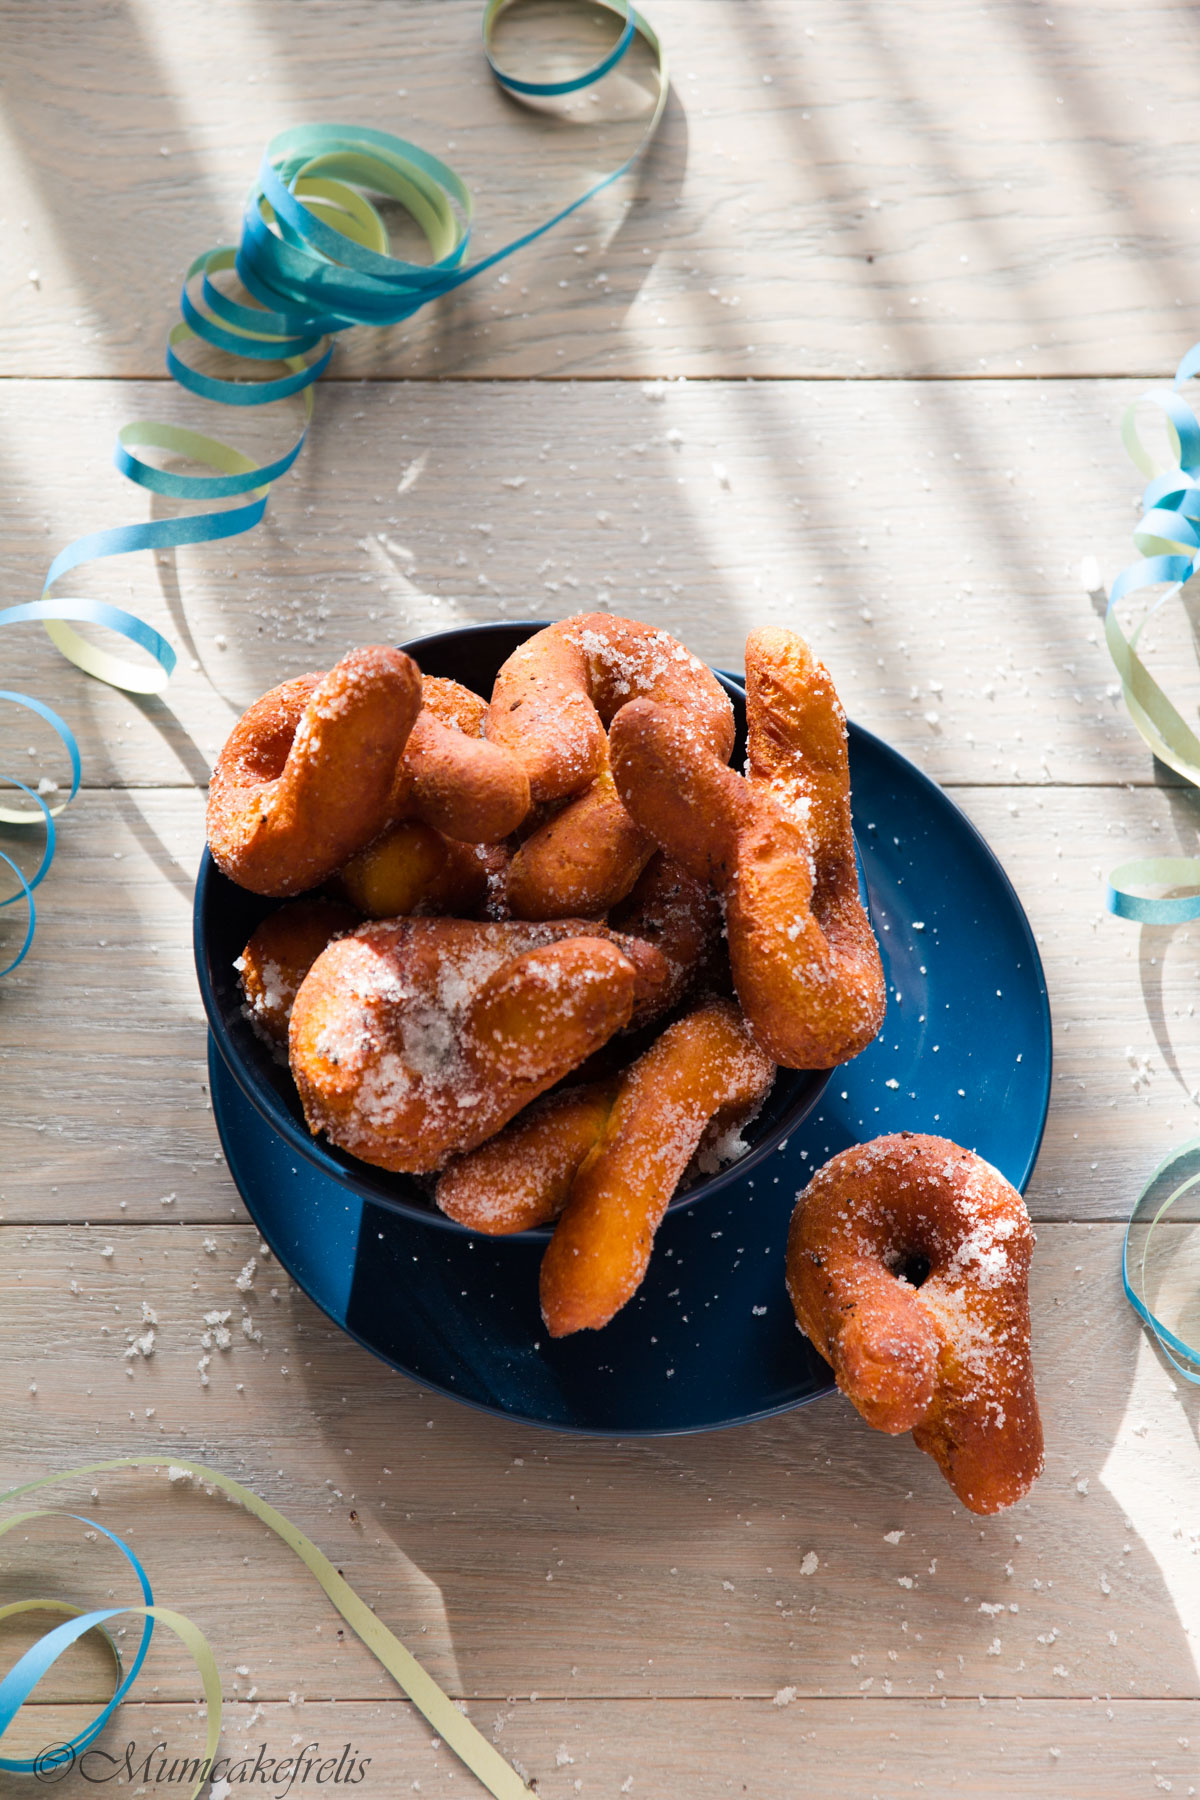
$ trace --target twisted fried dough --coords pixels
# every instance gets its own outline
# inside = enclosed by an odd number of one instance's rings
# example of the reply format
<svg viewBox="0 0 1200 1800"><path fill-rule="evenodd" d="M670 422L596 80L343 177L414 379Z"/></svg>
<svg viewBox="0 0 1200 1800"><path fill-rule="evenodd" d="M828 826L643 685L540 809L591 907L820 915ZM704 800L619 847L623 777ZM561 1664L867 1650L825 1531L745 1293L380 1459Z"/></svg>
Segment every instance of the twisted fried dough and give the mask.
<svg viewBox="0 0 1200 1800"><path fill-rule="evenodd" d="M213 769L207 808L207 839L215 862L230 879L255 893L283 897L317 886L381 832L387 821L396 768L421 704L421 679L416 664L401 652L381 645L351 651L327 675L309 674L276 687L250 707L232 731Z"/></svg>
<svg viewBox="0 0 1200 1800"><path fill-rule="evenodd" d="M351 907L322 899L292 901L277 909L260 924L235 963L246 1002L246 1014L257 1034L274 1046L286 1048L290 1015L296 993L313 962L335 936L359 925L362 916Z"/></svg>
<svg viewBox="0 0 1200 1800"><path fill-rule="evenodd" d="M487 741L482 734L488 706L480 697L458 683L445 678L424 677L422 689L422 707L411 732L397 774L392 818L416 818L449 838L469 843L500 842L520 825L530 807L529 781L519 758L501 744Z"/></svg>
<svg viewBox="0 0 1200 1800"><path fill-rule="evenodd" d="M582 614L545 629L517 649L499 671L485 726L490 741L507 746L527 770L534 801L571 800L568 805L525 840L514 858L509 879L509 901L517 917L539 918L604 912L628 893L655 847L652 839L630 819L615 789L608 764L605 726L630 698L641 695L685 710L700 743L726 762L735 742L731 703L711 671L666 632L609 614Z"/></svg>
<svg viewBox="0 0 1200 1800"><path fill-rule="evenodd" d="M369 924L330 945L312 966L295 999L289 1032L289 1060L310 1128L368 1163L396 1171L427 1172L493 1134L530 1101L563 1077L630 1020L636 1005L650 1002L666 977L664 960L648 945L579 920L539 925L422 919Z"/></svg>
<svg viewBox="0 0 1200 1800"><path fill-rule="evenodd" d="M872 1040L884 1018L886 991L877 945L859 898L850 817L844 718L828 675L794 634L755 634L748 647L748 711L752 735L750 780L727 768L698 741L680 710L637 699L620 710L609 732L617 788L632 816L697 879L710 881L724 894L730 959L739 1000L758 1041L775 1062L790 1068L828 1068L857 1055Z"/></svg>
<svg viewBox="0 0 1200 1800"><path fill-rule="evenodd" d="M494 1137L447 1164L438 1181L435 1198L440 1209L455 1221L487 1235L505 1235L539 1226L560 1216L579 1168L600 1137L617 1093L615 1080L568 1088L542 1097Z"/></svg>
<svg viewBox="0 0 1200 1800"><path fill-rule="evenodd" d="M817 1172L795 1207L787 1250L787 1284L800 1327L833 1368L838 1383L871 1426L893 1434L911 1430L917 1446L935 1458L954 1492L972 1512L992 1514L1026 1493L1042 1467L1043 1439L1032 1374L1027 1280L1034 1238L1022 1197L987 1162L943 1138L902 1133L843 1151Z"/></svg>
<svg viewBox="0 0 1200 1800"><path fill-rule="evenodd" d="M659 948L666 959L671 974L658 1005L664 1014L675 1007L706 966L721 929L721 908L709 882L697 880L661 850L650 860L628 897L610 914L612 927L644 939Z"/></svg>
<svg viewBox="0 0 1200 1800"><path fill-rule="evenodd" d="M588 787L524 840L513 856L508 878L508 898L514 916L530 919L602 915L627 896L656 848L654 839L634 822L616 794L606 749L600 771Z"/></svg>
<svg viewBox="0 0 1200 1800"><path fill-rule="evenodd" d="M488 893L490 871L477 846L450 838L414 817L400 821L356 856L340 872L336 884L366 917L383 919L422 913L473 916L482 908Z"/></svg>
<svg viewBox="0 0 1200 1800"><path fill-rule="evenodd" d="M575 1177L566 1206L541 1264L540 1288L543 1317L553 1337L603 1326L629 1301L644 1277L657 1227L710 1122L732 1123L746 1119L762 1102L774 1081L774 1066L757 1045L736 1007L726 1000L710 1001L671 1026L624 1075L602 1135Z"/></svg>
<svg viewBox="0 0 1200 1800"><path fill-rule="evenodd" d="M537 1101L494 1137L447 1164L439 1177L435 1197L440 1210L460 1223L488 1235L505 1235L535 1227L560 1216L579 1166L598 1140L609 1115L616 1092L615 1079L559 1090Z"/></svg>

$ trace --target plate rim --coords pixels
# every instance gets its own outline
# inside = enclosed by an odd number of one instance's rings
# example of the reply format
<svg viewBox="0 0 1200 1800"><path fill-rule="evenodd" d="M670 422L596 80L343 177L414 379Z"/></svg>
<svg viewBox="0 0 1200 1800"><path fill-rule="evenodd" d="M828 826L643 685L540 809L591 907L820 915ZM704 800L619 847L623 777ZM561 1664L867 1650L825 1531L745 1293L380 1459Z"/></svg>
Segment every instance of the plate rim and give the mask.
<svg viewBox="0 0 1200 1800"><path fill-rule="evenodd" d="M419 1387L490 1417L516 1426L529 1426L565 1437L583 1437L614 1442L689 1436L731 1430L797 1410L838 1391L831 1369L827 1383L811 1393L734 1418L695 1424L615 1428L584 1424L570 1424L504 1408L473 1397L408 1368L380 1350L346 1320L337 1316L293 1273L287 1261L260 1223L256 1210L239 1185L234 1183L253 1224L291 1280L326 1319L374 1358ZM270 1130L229 1070L209 1030L210 1091L215 1095L215 1066L266 1128ZM233 1175L216 1104L212 1107L228 1170ZM516 1239L513 1243L533 1251L540 1247L542 1240ZM313 1168L313 1176L337 1185ZM376 1203L361 1199L363 1207ZM415 1223L408 1215L394 1215Z"/></svg>

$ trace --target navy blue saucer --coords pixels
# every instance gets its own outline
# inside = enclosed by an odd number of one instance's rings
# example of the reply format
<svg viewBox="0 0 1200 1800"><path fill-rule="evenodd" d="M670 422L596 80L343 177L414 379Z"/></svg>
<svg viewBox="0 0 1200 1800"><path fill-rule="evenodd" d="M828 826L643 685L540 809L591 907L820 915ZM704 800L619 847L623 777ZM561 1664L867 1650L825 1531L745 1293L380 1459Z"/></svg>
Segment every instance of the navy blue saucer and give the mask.
<svg viewBox="0 0 1200 1800"><path fill-rule="evenodd" d="M554 1342L546 1338L537 1307L537 1274L543 1244L448 1234L355 1194L296 1154L247 1100L210 1041L213 1110L231 1173L259 1230L288 1273L328 1316L381 1359L429 1387L499 1415L578 1433L633 1437L713 1429L787 1410L830 1390L833 1378L795 1326L783 1279L785 1236L796 1193L826 1158L853 1143L901 1129L937 1133L976 1150L1022 1189L1034 1167L1048 1108L1051 1072L1050 1015L1040 960L1026 916L999 863L965 816L935 784L880 739L850 726L854 823L888 981L889 1007L882 1033L863 1056L837 1070L819 1105L765 1162L690 1208L670 1212L661 1226L647 1278L635 1299L605 1330Z"/></svg>

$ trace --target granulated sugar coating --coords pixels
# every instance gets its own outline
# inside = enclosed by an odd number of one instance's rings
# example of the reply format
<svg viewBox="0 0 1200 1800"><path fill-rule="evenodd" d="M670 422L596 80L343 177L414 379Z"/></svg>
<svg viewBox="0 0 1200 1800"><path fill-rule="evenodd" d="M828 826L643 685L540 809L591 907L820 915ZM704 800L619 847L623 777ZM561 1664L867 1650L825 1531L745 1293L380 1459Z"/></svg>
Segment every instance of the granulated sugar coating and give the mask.
<svg viewBox="0 0 1200 1800"><path fill-rule="evenodd" d="M868 1423L892 1434L912 1429L915 1442L937 1460L954 1491L973 1512L992 1513L1022 1497L1042 1468L1042 1432L1032 1379L1027 1275L1035 1238L1021 1197L989 1163L947 1140L904 1132L846 1150L822 1167L797 1202L788 1243L787 1280L798 1321Z"/></svg>
<svg viewBox="0 0 1200 1800"><path fill-rule="evenodd" d="M295 998L288 1055L310 1128L374 1166L415 1173L437 1170L449 1157L483 1141L627 1024L641 1006L653 1002L669 971L654 947L589 921L478 923L441 919L407 919L367 925L329 945L314 963Z"/></svg>

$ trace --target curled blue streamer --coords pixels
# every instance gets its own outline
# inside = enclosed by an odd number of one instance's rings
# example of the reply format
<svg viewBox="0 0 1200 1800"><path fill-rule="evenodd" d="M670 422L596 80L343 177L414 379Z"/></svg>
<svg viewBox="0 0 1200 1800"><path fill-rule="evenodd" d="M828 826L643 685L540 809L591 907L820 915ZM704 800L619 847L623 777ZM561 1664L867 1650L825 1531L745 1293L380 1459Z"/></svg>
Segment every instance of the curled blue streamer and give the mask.
<svg viewBox="0 0 1200 1800"><path fill-rule="evenodd" d="M1131 1279L1129 1261L1130 1237L1143 1202L1164 1177L1181 1165L1189 1164L1195 1171L1179 1182L1158 1207L1149 1225L1141 1259L1141 1272L1144 1282L1145 1264L1154 1228L1170 1208L1200 1184L1200 1138L1190 1140L1163 1160L1144 1187L1133 1210L1123 1242L1122 1257L1122 1281L1127 1300L1154 1335L1164 1354L1180 1376L1191 1385L1200 1386L1200 1352L1167 1327L1148 1304Z"/></svg>
<svg viewBox="0 0 1200 1800"><path fill-rule="evenodd" d="M0 1739L42 1678L65 1651L81 1637L127 1609L112 1607L77 1614L43 1635L19 1659L0 1682ZM95 1740L136 1679L145 1659L153 1633L153 1617L146 1616L138 1649L129 1670L123 1674L110 1700L77 1735L56 1748L55 1758L48 1762L40 1755L33 1758L0 1757L0 1771L44 1776L48 1770L71 1761ZM146 1607L153 1607L154 1598L147 1572L129 1545L106 1527L80 1515L65 1514L106 1537L123 1554L135 1573ZM110 1644L121 1670L119 1653L111 1639Z"/></svg>
<svg viewBox="0 0 1200 1800"><path fill-rule="evenodd" d="M180 427L138 421L123 428L114 449L114 464L130 481L151 492L204 505L201 512L92 532L64 546L47 571L40 599L0 609L0 626L41 620L61 651L86 672L127 691L159 693L169 680L178 659L169 640L137 616L105 602L52 595L51 590L71 569L110 557L228 539L255 528L264 516L272 485L292 468L306 441L313 387L329 364L338 332L356 325L386 326L399 323L544 235L626 173L649 143L662 116L669 87L663 48L649 23L628 0L597 0L619 23L616 41L592 64L567 80L528 81L505 71L494 50L495 23L520 0L488 0L482 17L483 52L500 87L519 98L567 95L588 88L610 73L639 36L654 55L659 85L657 101L640 140L626 160L546 220L475 262L467 262L473 204L469 189L449 165L417 145L374 127L321 123L285 129L268 144L244 210L240 241L201 253L186 270L180 300L181 320L167 337L166 370L179 385L203 399L234 407L257 407L303 396L306 425L285 453L264 465L228 445ZM396 197L420 224L436 254L429 264L412 263L346 234L329 215L375 220L384 246L387 236L363 190ZM204 343L257 369L265 362L282 363L289 373L271 378L214 376L192 367L181 350L190 340ZM153 666L145 673L106 654L66 628L68 622L102 626L147 654ZM217 471L203 476L162 470L138 452L167 449ZM52 825L46 855L34 881L28 883L8 857L29 908L29 935L9 971L22 961L31 944L35 917L32 892L53 854ZM44 712L68 748L78 789L79 761L76 743L63 722L26 696L1 696ZM223 294L213 277L233 269L256 305L246 305ZM245 496L242 504L212 510L212 503Z"/></svg>
<svg viewBox="0 0 1200 1800"><path fill-rule="evenodd" d="M52 808L41 793L14 777L4 776L0 778L27 795L40 811L25 818L8 815L4 823L41 825L45 834L43 853L34 875L28 879L12 858L0 851L0 858L17 879L18 890L0 902L0 910L23 901L27 909L27 923L24 939L15 956L0 968L0 977L12 972L23 962L31 947L35 933L37 913L32 891L45 877L53 859L56 843L54 816L74 799L81 781L81 759L75 737L65 722L52 708L34 697L7 690L0 690L0 701L16 705L41 717L57 733L67 752L71 767L72 779L66 798ZM0 624L5 620L0 612Z"/></svg>

